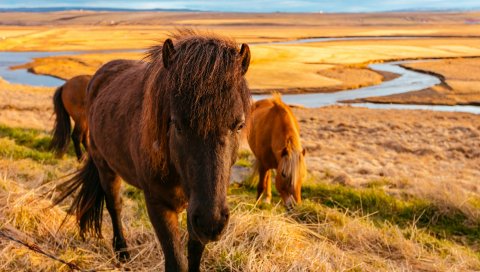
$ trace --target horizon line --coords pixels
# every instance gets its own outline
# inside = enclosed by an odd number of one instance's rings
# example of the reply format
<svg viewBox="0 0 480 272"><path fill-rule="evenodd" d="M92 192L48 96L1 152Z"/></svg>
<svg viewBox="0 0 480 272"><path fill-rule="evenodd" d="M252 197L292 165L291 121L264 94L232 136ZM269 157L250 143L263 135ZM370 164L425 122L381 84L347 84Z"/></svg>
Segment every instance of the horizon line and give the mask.
<svg viewBox="0 0 480 272"><path fill-rule="evenodd" d="M315 11L233 11L206 10L185 8L119 8L104 6L106 7L72 6L64 6L36 7L32 6L30 7L0 7L0 12L10 11L13 12L17 11L30 12L44 12L67 11L79 11L83 10L94 11L125 11L140 12L153 11L176 12L201 12L234 13L310 13L329 14L348 13L352 14L359 13L357 14L374 13L401 13L416 12L420 13L425 12L469 12L476 12L480 11L480 7L458 8L423 8L401 9L377 11L325 11L321 10Z"/></svg>

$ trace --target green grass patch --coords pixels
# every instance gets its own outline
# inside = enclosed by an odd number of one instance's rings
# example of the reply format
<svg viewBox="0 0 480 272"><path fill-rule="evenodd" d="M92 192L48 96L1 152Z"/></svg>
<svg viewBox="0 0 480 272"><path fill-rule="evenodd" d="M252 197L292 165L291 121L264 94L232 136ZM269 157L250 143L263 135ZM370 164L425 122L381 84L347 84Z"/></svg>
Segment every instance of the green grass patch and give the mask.
<svg viewBox="0 0 480 272"><path fill-rule="evenodd" d="M255 159L252 153L246 150L243 150L238 153L238 157L236 162L235 164L239 166L250 168L253 167Z"/></svg>
<svg viewBox="0 0 480 272"><path fill-rule="evenodd" d="M303 204L297 207L293 217L301 223L320 223L325 220L332 221L341 225L344 219L343 217L328 218L332 215L326 215L323 206L336 209L342 213L351 216L365 216L379 226L385 224L394 224L404 228L415 226L423 229L438 238L451 240L463 243L476 244L480 238L480 221L469 217L460 210L453 207L440 207L430 200L411 197L405 197L401 199L388 194L381 188L388 183L388 180L375 180L366 188L356 188L340 185L327 184L310 177L310 180L306 181L302 189ZM243 184L230 186L228 195L234 195L237 201L245 201L254 204L256 199L256 186L258 179L253 176L246 180ZM258 202L255 208L264 209L270 209L280 201L274 185L272 188L272 205L264 205ZM469 201L477 203L477 198Z"/></svg>
<svg viewBox="0 0 480 272"><path fill-rule="evenodd" d="M4 138L6 137L14 140L16 144L40 151L47 151L50 144L51 138L45 131L37 130L33 129L15 128L8 127L0 124L0 137Z"/></svg>
<svg viewBox="0 0 480 272"><path fill-rule="evenodd" d="M147 211L146 204L143 192L139 189L125 182L123 183L124 187L123 194L126 198L132 199L135 204L134 211L136 220L134 222L138 223L141 225L145 223L145 222L149 222L148 212ZM149 225L151 224L146 224Z"/></svg>
<svg viewBox="0 0 480 272"><path fill-rule="evenodd" d="M250 161L243 159L238 159L235 164L239 166L246 167L248 168L252 166Z"/></svg>
<svg viewBox="0 0 480 272"><path fill-rule="evenodd" d="M0 138L0 156L7 158L12 158L16 160L20 159L24 159L28 158L41 163L52 164L56 164L58 160L54 156L52 153L39 151L35 149L33 149L20 145L16 144L15 141L5 138Z"/></svg>
<svg viewBox="0 0 480 272"><path fill-rule="evenodd" d="M371 188L375 188L387 186L391 184L389 180L386 178L378 178L380 179L375 179L371 181L366 184L366 187Z"/></svg>
<svg viewBox="0 0 480 272"><path fill-rule="evenodd" d="M239 268L245 267L248 260L248 252L242 252L235 249L230 249L228 250L224 250L220 252L216 259L214 263L210 264L213 267L209 268L213 271L233 271L238 271L234 269L242 270Z"/></svg>
<svg viewBox="0 0 480 272"><path fill-rule="evenodd" d="M14 141L16 145L25 147L34 150L42 152L51 152L49 148L51 140L51 136L45 131L41 130L21 128L14 128L3 125L0 125L0 138L6 138L10 139ZM73 145L71 145L66 154L70 156L75 156Z"/></svg>
<svg viewBox="0 0 480 272"><path fill-rule="evenodd" d="M321 183L305 185L302 190L303 198L312 200L328 207L336 208L348 213L353 213L363 216L367 216L376 223L382 224L386 222L392 223L404 227L414 224L418 227L427 229L438 237L449 239L461 236L465 237L472 243L480 240L480 222L474 222L466 215L459 210L452 207L448 209L439 207L430 201L411 197L407 199L398 199L388 194L383 190L375 186L371 188L357 189L340 185L333 185Z"/></svg>

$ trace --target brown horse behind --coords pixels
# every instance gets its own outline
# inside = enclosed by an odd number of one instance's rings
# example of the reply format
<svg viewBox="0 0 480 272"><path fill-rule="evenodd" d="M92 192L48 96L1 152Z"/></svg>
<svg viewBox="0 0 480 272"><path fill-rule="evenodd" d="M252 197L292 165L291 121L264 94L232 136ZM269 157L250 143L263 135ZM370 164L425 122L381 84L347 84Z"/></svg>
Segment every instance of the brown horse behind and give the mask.
<svg viewBox="0 0 480 272"><path fill-rule="evenodd" d="M304 156L306 151L301 147L299 128L297 121L289 107L281 101L281 96L278 94L274 94L273 98L257 101L252 108L252 117L249 124L248 141L251 149L257 159L257 166L259 174L259 182L257 188L257 200L263 195L265 198L265 202L270 203L271 199L271 176L270 169L276 169L275 185L285 205L289 208L296 203L301 203L301 189L302 181L306 175L306 168Z"/></svg>
<svg viewBox="0 0 480 272"><path fill-rule="evenodd" d="M82 143L86 151L87 150L88 142L87 136L88 132L85 105L86 90L89 82L92 77L91 75L81 75L72 78L56 90L53 97L54 111L56 117L53 132L53 136L50 147L60 157L64 155L68 149L71 137L73 141L76 155L79 161L82 157L82 150L80 144ZM75 124L73 134L71 131L71 124L70 117L72 118Z"/></svg>
<svg viewBox="0 0 480 272"><path fill-rule="evenodd" d="M79 189L69 212L76 214L82 234L89 232L100 234L104 202L111 217L114 235L113 246L120 260L128 259L129 255L121 221L121 179L143 190L148 213L164 253L166 271L187 271L187 262L181 242L178 214L187 207L188 249L188 270L197 272L206 243L220 238L228 222L229 216L226 195L231 168L236 159L241 133L250 112L250 93L244 76L249 66L250 52L246 43L239 49L235 42L214 36L203 36L190 31L181 31L172 39L167 39L163 45L152 48L149 52L149 62L122 60L116 60L108 63L98 70L90 82L87 93L87 107L90 144L86 164L73 178L63 184L63 194L57 199L56 204Z"/></svg>

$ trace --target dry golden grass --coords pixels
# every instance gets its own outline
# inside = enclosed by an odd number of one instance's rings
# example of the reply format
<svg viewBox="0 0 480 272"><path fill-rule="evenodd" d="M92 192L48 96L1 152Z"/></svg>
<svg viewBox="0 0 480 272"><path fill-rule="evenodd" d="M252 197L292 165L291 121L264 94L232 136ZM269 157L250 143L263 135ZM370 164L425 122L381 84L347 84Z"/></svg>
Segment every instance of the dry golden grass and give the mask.
<svg viewBox="0 0 480 272"><path fill-rule="evenodd" d="M143 53L134 53L116 52L118 53L90 54L85 54L68 56L64 56L40 58L36 58L33 62L22 65L10 67L13 69L28 69L32 72L38 74L51 75L66 80L78 75L87 74L93 75L97 69L107 62L116 59L135 59L139 60L145 57Z"/></svg>
<svg viewBox="0 0 480 272"><path fill-rule="evenodd" d="M418 40L380 41L375 40L367 41L344 41L291 45L251 45L252 57L250 69L247 78L253 93L263 93L275 90L283 92L328 92L367 86L381 83L383 76L364 67L366 63L398 59L406 59L473 56L480 56L480 39L416 39ZM19 67L28 68L34 73L51 75L62 78L67 79L80 74L92 74L104 63L117 58L140 59L144 56L137 52L116 52L114 53L94 53L69 56L50 57L36 59L31 63ZM155 43L150 41L149 45Z"/></svg>
<svg viewBox="0 0 480 272"><path fill-rule="evenodd" d="M480 158L480 116L472 114L397 110L371 110L349 107L329 107L316 109L294 109L301 126L301 137L308 154L307 163L310 171L333 182L346 175L349 186L368 187L370 183L377 181L387 190L396 194L410 194L434 200L439 204L446 203L451 207L457 207L479 219L478 206L472 205L472 200L480 199L480 187L478 183Z"/></svg>
<svg viewBox="0 0 480 272"><path fill-rule="evenodd" d="M398 223L388 216L377 218L374 206L366 206L362 209L345 210L341 205L332 205L321 190L305 191L305 203L292 214L286 213L278 200L274 206L254 206L255 192L237 185L231 185L229 198L232 214L225 236L218 242L208 245L202 266L207 271L407 271L474 271L480 269L478 244L461 235L440 235L425 226L417 226L415 217ZM476 182L478 176L479 128L473 126L479 117L470 114L435 113L412 111L380 111L342 107L309 110L296 108L305 145L307 149L308 166L314 178L305 186L325 186L331 197L350 197L348 192L361 192L363 187L376 186L373 192L381 197L386 192L399 201L406 195L430 202L442 215L457 211L474 224L478 224L479 187ZM58 229L65 215L66 206L50 208L50 197L43 197L44 193L54 186L54 181L75 169L77 165L72 155L58 161L49 153L44 151L46 136L52 124L47 120L38 125L39 133L36 137L14 127L29 125L2 118L0 113L0 124L9 123L0 129L0 230L34 243L49 252L84 269L96 269L146 271L162 270L163 262L161 251L146 214L141 193L129 187L124 188L124 209L123 218L127 240L133 257L129 263L121 265L114 260L110 241L112 233L108 213L104 217L104 239L89 239L82 241L78 236L73 220L69 220L63 228ZM68 271L66 266L39 254L30 251L15 242L0 238L0 271ZM51 114L50 99L53 88L15 90L20 86L7 85L0 99L1 105L18 105L18 117L29 114L40 120ZM347 186L329 188L343 173ZM181 217L182 231L185 240L185 214Z"/></svg>
<svg viewBox="0 0 480 272"><path fill-rule="evenodd" d="M53 120L51 118L53 107L51 103L51 99L54 90L53 88L35 87L17 84L10 84L2 79L0 77L0 118L3 124L11 126L28 128L45 129L49 127L53 124Z"/></svg>
<svg viewBox="0 0 480 272"><path fill-rule="evenodd" d="M0 50L61 50L131 48L142 47L153 40L165 38L165 32L177 27L192 27L212 29L217 32L233 36L242 42L282 40L303 37L387 35L456 35L467 36L478 35L480 26L464 24L466 20L478 16L478 12L452 13L400 13L378 14L305 14L273 13L269 14L227 13L137 12L95 12L68 11L49 13L2 13L0 36Z"/></svg>
<svg viewBox="0 0 480 272"><path fill-rule="evenodd" d="M51 208L51 201L42 197L42 188L27 190L20 188L18 184L7 180L3 180L0 198L2 205L0 215L2 219L1 230L13 236L37 245L44 250L68 262L72 262L85 269L101 269L116 270L116 267L109 241L89 239L84 241L78 236L74 220L70 219L59 229L66 215L63 209L57 207ZM22 270L37 271L69 271L68 267L56 261L29 250L18 244L1 238L2 250L0 265L0 271L18 271ZM155 238L153 233L142 227L138 227L129 232L129 236L132 246L136 242L142 244L132 248L137 262L130 268L136 271L143 270L147 267L153 270L158 269L162 264L159 252L153 252L151 247L156 248ZM111 231L110 227L106 228Z"/></svg>
<svg viewBox="0 0 480 272"><path fill-rule="evenodd" d="M450 90L444 90L443 95L453 100L458 104L462 104L472 102L480 103L480 58L464 59L449 59L430 62L419 62L407 64L406 66L412 68L423 71L432 72L441 75L444 79L444 83L450 87Z"/></svg>
<svg viewBox="0 0 480 272"><path fill-rule="evenodd" d="M278 90L282 92L328 92L349 89L381 83L383 76L363 67L349 67L318 64L308 63L313 56L311 52L301 55L294 53L289 46L285 49L271 48L265 46L251 46L253 54L249 73L246 75L253 93L268 93L272 90ZM121 58L130 59L142 59L144 54L132 53L86 54L70 56L49 57L36 59L31 63L14 67L14 69L29 69L32 73L51 75L64 79L68 79L81 74L93 74L102 65L108 61Z"/></svg>
<svg viewBox="0 0 480 272"><path fill-rule="evenodd" d="M479 25L466 25L465 21L478 13L450 13L446 14L428 13L358 14L241 14L203 13L171 13L157 12L131 13L59 12L50 14L32 13L3 13L0 23L12 25L0 27L0 49L17 51L38 50L89 50L144 49L165 39L170 31L178 27L190 27L212 31L236 38L239 43L246 42L251 44L252 52L252 63L248 78L251 88L256 92L262 93L277 90L284 92L324 92L348 89L380 83L383 76L355 65L390 59L480 56L480 39L477 34L480 29ZM141 53L117 53L111 54L91 54L39 59L26 66L36 73L53 75L62 78L70 78L79 74L92 74L100 66L111 59L122 58L141 59ZM337 41L297 45L252 45L257 42L281 41L309 37L342 36L369 36L374 35L434 35L431 39L378 40L358 41ZM430 94L443 92L437 90L420 96L410 95L410 99L428 102ZM429 101L452 105L452 100L434 97ZM454 38L441 38L448 35L458 36ZM54 23L56 28L46 27ZM465 89L463 83L455 83Z"/></svg>
<svg viewBox="0 0 480 272"><path fill-rule="evenodd" d="M283 208L275 207L271 210L259 210L253 206L252 200L231 196L230 201L233 206L231 220L221 241L207 245L202 266L206 271L342 271L350 270L371 271L473 271L480 268L480 261L472 251L449 242L437 242L426 233L413 227L402 229L394 225L377 226L369 221L369 217L352 217L333 209L315 205L309 202L304 207L308 212L309 205L315 208L317 223L297 221L300 215L305 215L305 210L299 210L297 214L283 214ZM3 177L0 181L0 216L1 222L0 231L21 240L38 245L43 250L84 269L94 269L146 271L153 271L163 268L162 253L147 219L140 215L137 201L126 198L123 218L126 224L126 237L129 242L133 260L125 264L119 264L114 260L110 244L111 228L107 215L104 219L104 229L105 239L93 239L81 240L76 231L73 220L69 220L59 229L65 215L64 209L56 207L50 209L51 201L42 197L42 192L52 186L47 185L43 187L33 186L27 181L21 183L4 177L12 174L2 171ZM5 271L27 270L32 271L68 271L67 266L37 253L35 253L12 241L1 238L1 243L0 270ZM41 184L44 178L35 182ZM24 160L22 163L35 164ZM28 185L36 189L27 189ZM186 234L183 228L184 241Z"/></svg>

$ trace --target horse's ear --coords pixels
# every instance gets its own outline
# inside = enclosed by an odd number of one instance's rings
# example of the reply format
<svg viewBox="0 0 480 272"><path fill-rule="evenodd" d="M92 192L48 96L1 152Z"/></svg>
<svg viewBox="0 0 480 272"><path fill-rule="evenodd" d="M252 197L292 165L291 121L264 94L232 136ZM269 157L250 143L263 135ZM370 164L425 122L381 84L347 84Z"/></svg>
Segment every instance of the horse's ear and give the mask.
<svg viewBox="0 0 480 272"><path fill-rule="evenodd" d="M239 53L241 59L242 71L242 75L244 75L247 71L250 63L251 53L250 55L250 50L248 45L244 43L243 45L242 43L241 49Z"/></svg>
<svg viewBox="0 0 480 272"><path fill-rule="evenodd" d="M302 153L303 156L305 156L306 152L306 150L307 149L303 148Z"/></svg>
<svg viewBox="0 0 480 272"><path fill-rule="evenodd" d="M281 155L281 157L287 156L288 155L288 151L286 147L284 148L283 149Z"/></svg>
<svg viewBox="0 0 480 272"><path fill-rule="evenodd" d="M167 39L164 43L162 49L162 58L164 66L167 69L169 69L172 63L173 59L173 55L174 55L176 51L174 47L173 43L171 39Z"/></svg>

